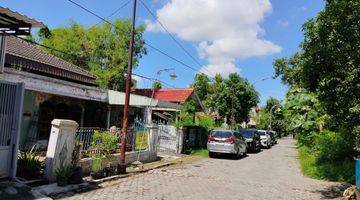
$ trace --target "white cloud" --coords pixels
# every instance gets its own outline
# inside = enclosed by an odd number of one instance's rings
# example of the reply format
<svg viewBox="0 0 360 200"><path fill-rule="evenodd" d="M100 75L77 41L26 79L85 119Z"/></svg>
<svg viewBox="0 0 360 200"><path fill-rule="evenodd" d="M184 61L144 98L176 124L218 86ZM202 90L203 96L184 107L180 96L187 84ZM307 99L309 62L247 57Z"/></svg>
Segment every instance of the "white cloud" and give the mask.
<svg viewBox="0 0 360 200"><path fill-rule="evenodd" d="M236 59L244 59L255 56L260 56L281 52L281 47L271 42L260 37L265 31L261 29L260 24L266 15L270 14L272 10L270 0L175 0L171 0L156 12L157 17L171 33L184 40L198 43L198 52L201 57L207 59L209 64L201 68L203 72L219 73L226 75L232 72L238 72L240 71L235 65ZM158 23L147 20L147 30L155 32L164 32Z"/></svg>

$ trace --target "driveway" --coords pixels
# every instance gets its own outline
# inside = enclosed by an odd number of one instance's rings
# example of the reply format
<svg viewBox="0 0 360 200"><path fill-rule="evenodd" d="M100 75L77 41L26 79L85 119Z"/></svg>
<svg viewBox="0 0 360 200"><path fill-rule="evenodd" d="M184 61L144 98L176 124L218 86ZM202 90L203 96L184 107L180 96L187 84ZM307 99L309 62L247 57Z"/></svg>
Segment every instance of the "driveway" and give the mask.
<svg viewBox="0 0 360 200"><path fill-rule="evenodd" d="M290 138L280 139L278 144L270 149L256 154L250 154L246 157L239 160L216 158L218 159L205 159L189 164L178 165L154 170L141 174L107 183L98 189L78 194L70 194L67 196L57 197L63 199L81 199L85 200L98 199L210 199L258 199L262 200L267 199L318 199L336 199L341 192L342 184L311 179L303 176L300 171L296 156L295 141Z"/></svg>

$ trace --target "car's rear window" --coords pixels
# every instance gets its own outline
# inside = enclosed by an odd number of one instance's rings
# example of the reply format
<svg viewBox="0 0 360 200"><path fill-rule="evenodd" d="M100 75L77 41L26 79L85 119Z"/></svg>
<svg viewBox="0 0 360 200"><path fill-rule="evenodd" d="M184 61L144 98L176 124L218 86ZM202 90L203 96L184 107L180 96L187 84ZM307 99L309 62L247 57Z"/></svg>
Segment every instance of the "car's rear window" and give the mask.
<svg viewBox="0 0 360 200"><path fill-rule="evenodd" d="M266 132L260 131L257 132L262 136L266 135Z"/></svg>
<svg viewBox="0 0 360 200"><path fill-rule="evenodd" d="M250 130L240 130L241 135L244 137L253 137L253 136L255 132L256 131Z"/></svg>
<svg viewBox="0 0 360 200"><path fill-rule="evenodd" d="M212 131L212 136L218 138L228 138L232 136L232 133L228 131L214 131L213 133Z"/></svg>

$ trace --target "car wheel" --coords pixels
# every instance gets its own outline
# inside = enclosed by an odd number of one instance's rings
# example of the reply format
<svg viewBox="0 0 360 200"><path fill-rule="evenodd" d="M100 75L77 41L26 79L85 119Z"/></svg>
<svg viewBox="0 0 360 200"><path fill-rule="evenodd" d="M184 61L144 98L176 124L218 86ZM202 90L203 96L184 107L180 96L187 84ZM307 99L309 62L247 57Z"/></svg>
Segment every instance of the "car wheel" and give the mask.
<svg viewBox="0 0 360 200"><path fill-rule="evenodd" d="M236 159L238 159L240 158L240 149L237 150Z"/></svg>
<svg viewBox="0 0 360 200"><path fill-rule="evenodd" d="M213 152L209 152L209 156L210 158L214 158L214 153Z"/></svg>
<svg viewBox="0 0 360 200"><path fill-rule="evenodd" d="M243 154L243 157L246 157L247 155L247 150L246 148Z"/></svg>

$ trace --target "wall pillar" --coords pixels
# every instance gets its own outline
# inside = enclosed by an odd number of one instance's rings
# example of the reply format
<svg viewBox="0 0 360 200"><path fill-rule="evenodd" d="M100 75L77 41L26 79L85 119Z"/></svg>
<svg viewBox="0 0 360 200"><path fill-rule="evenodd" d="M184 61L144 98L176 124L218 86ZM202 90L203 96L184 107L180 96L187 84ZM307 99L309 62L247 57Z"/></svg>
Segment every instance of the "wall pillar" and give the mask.
<svg viewBox="0 0 360 200"><path fill-rule="evenodd" d="M84 127L84 121L85 109L82 105L81 110L81 114L80 127Z"/></svg>
<svg viewBox="0 0 360 200"><path fill-rule="evenodd" d="M179 127L175 129L177 129L177 143L178 141L177 149L177 153L180 154L182 153L184 140L184 129L183 127Z"/></svg>
<svg viewBox="0 0 360 200"><path fill-rule="evenodd" d="M108 130L110 127L111 113L111 107L109 104L107 112L107 122L106 120L107 124L106 126Z"/></svg>
<svg viewBox="0 0 360 200"><path fill-rule="evenodd" d="M5 53L6 49L5 51L6 45L6 36L4 35L0 35L0 74L3 73L5 61Z"/></svg>
<svg viewBox="0 0 360 200"><path fill-rule="evenodd" d="M148 150L151 152L157 152L158 135L158 133L159 127L156 125L151 125L146 127L149 129L148 146Z"/></svg>
<svg viewBox="0 0 360 200"><path fill-rule="evenodd" d="M146 119L147 124L152 124L152 109L150 107L146 107L145 109L144 116L145 121Z"/></svg>
<svg viewBox="0 0 360 200"><path fill-rule="evenodd" d="M48 145L45 163L45 176L48 181L52 182L56 181L56 176L55 171L61 166L70 166L72 158L72 154L75 146L75 137L76 129L78 128L78 124L74 121L70 120L55 119L52 121L52 125L50 137Z"/></svg>

